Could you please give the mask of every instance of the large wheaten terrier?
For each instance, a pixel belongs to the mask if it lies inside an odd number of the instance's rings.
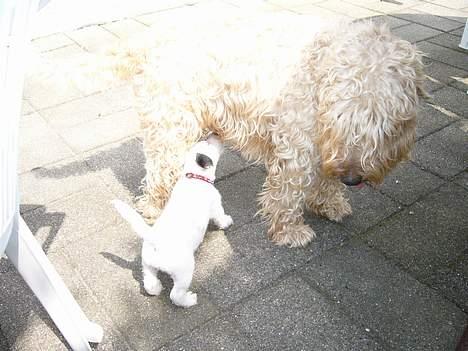
[[[306,245],[316,234],[304,221],[303,214],[306,209],[335,221],[352,212],[344,193],[345,187],[367,182],[376,185],[400,161],[406,159],[415,139],[416,115],[420,98],[425,93],[422,86],[424,78],[421,54],[408,42],[392,35],[387,27],[364,21],[317,29],[313,25],[292,35],[289,24],[272,30],[268,27],[211,33],[211,36],[183,35],[174,40],[153,39],[153,44],[114,52],[111,64],[105,63],[121,78],[132,78],[143,131],[143,140],[147,171],[144,194],[138,206],[146,217],[156,217],[165,204],[182,168],[184,154],[206,132],[213,131],[250,161],[264,164],[268,172],[259,198],[259,213],[269,222],[268,236],[276,243],[297,246]]]

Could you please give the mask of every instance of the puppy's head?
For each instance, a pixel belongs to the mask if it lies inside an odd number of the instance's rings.
[[[184,167],[184,172],[191,172],[214,177],[218,162],[223,150],[221,141],[215,134],[211,134],[206,140],[196,143],[190,150],[186,157]]]

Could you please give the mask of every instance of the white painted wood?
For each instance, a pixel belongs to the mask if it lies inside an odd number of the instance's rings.
[[[37,11],[39,5],[44,6],[47,0],[0,0],[0,147],[0,256],[5,252],[20,274],[47,311],[73,350],[80,351],[91,351],[88,341],[97,342],[102,341],[103,331],[99,325],[89,321],[50,262],[28,227],[19,214],[19,203],[17,170],[18,156],[18,132],[22,101],[23,85],[27,54],[26,46],[29,40],[29,27],[32,17]]]

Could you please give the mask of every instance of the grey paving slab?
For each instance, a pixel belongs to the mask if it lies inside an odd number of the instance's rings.
[[[30,291],[28,287],[14,268],[0,275],[1,284],[0,289],[0,309],[2,317],[2,330],[6,338],[11,350],[29,350],[40,351],[38,341],[42,339],[52,340],[55,336],[50,324],[46,326],[41,317],[46,318],[46,315],[36,297]],[[3,259],[0,264],[4,265],[10,263]]]
[[[402,0],[397,3],[392,2],[376,1],[369,1],[363,0],[360,6],[379,12],[387,14],[393,14],[393,13],[408,9],[414,6],[419,3],[417,0]]]
[[[108,47],[114,44],[117,44],[118,40],[117,36],[106,30],[99,25],[94,25],[92,26],[88,26],[84,28],[67,33],[66,35],[83,48],[88,51],[93,52],[98,52],[104,47]]]
[[[417,11],[413,9],[404,10],[400,13],[396,13],[392,14],[392,16],[412,22],[418,23],[444,32],[453,30],[460,27],[460,22],[459,22],[446,18],[432,15]]]
[[[458,305],[465,313],[468,313],[468,249],[457,258],[455,263],[450,267],[438,269],[429,277],[424,281],[441,294]]]
[[[415,23],[410,23],[412,24],[405,25],[392,30],[395,35],[412,43],[418,42],[438,35],[442,33],[441,31],[431,28]]]
[[[456,68],[437,61],[429,60],[423,60],[426,65],[425,70],[426,75],[430,77],[428,78],[433,81],[429,85],[429,92],[444,85],[450,85],[464,92],[466,92],[468,85],[467,79],[468,75],[468,71],[461,70]]]
[[[413,160],[422,167],[444,178],[452,177],[466,168],[468,164],[466,137],[467,133],[463,129],[464,121],[459,121],[435,133],[430,135],[423,139],[418,141],[415,146],[413,152]]]
[[[113,34],[122,39],[128,38],[134,35],[136,35],[140,32],[148,28],[149,27],[133,19],[130,18],[116,21],[102,25],[102,28],[104,28]]]
[[[100,149],[85,157],[86,164],[104,181],[111,191],[123,201],[135,198],[137,196],[142,194],[141,183],[145,173],[145,159],[142,148],[141,141],[136,138],[121,143],[109,145],[104,148]]]
[[[332,21],[335,21],[348,19],[348,20],[353,18],[351,16],[347,16],[343,14],[329,9],[323,8],[318,6],[319,3],[315,4],[306,4],[295,6],[291,6],[287,8],[295,13],[303,15],[311,15],[315,16]]]
[[[448,49],[442,46],[425,41],[417,43],[417,47],[423,52],[428,55],[429,58],[439,61],[458,68],[467,71],[468,69],[468,63],[466,59],[466,54],[458,51]]]
[[[207,292],[217,306],[224,309],[229,307],[269,284],[281,275],[293,269],[306,260],[304,253],[297,250],[288,250],[276,246],[267,240],[265,233],[265,226],[258,223],[249,223],[236,230],[219,231],[209,234],[200,248],[197,256],[194,286]],[[250,236],[249,241],[256,240],[254,248],[248,246],[246,240]]]
[[[430,192],[444,183],[442,179],[420,169],[409,161],[405,163],[401,164],[388,175],[380,189],[380,191],[401,203],[408,205],[414,202],[419,198]]]
[[[351,236],[351,233],[340,225],[325,218],[305,214],[305,223],[311,226],[316,233],[316,237],[312,240],[310,244],[304,248],[294,248],[288,249],[274,244],[267,238],[267,223],[264,223],[260,218],[256,218],[253,222],[232,231],[230,238],[231,247],[237,252],[246,257],[255,257],[265,262],[269,259],[280,259],[296,267],[306,260],[323,253],[331,248],[341,244]]]
[[[164,277],[163,282],[164,289],[160,296],[148,296],[144,291],[142,285],[141,262],[140,254],[141,244],[140,240],[130,229],[129,225],[125,224],[105,228],[76,242],[67,249],[71,252],[87,252],[87,254],[75,255],[69,257],[70,262],[81,275],[111,319],[117,329],[123,331],[126,339],[133,349],[140,351],[157,349],[165,344],[190,331],[199,325],[213,318],[217,311],[204,293],[198,290],[198,305],[188,309],[177,307],[170,303],[169,294],[172,284],[171,280]]]
[[[133,106],[133,94],[128,86],[121,86],[103,92],[97,93],[78,99],[64,103],[54,107],[41,110],[40,114],[54,129],[63,129],[73,127],[82,123],[104,117],[111,114],[125,110]]]
[[[10,350],[10,347],[6,338],[4,334],[0,328],[0,349],[3,350]]]
[[[53,65],[63,65],[65,60],[78,60],[84,54],[84,50],[77,44],[73,43],[72,45],[69,45],[41,53],[41,57],[49,64],[49,70],[55,70],[56,67]],[[60,88],[60,84],[64,85],[69,82],[60,81],[60,77],[57,77],[59,81],[58,82]],[[75,86],[71,85],[71,89],[75,88]]]
[[[450,83],[450,87],[451,86],[462,91],[466,93],[468,90],[468,73],[466,73],[461,76],[456,78],[454,82]]]
[[[25,211],[24,206],[22,207],[23,217],[33,233],[47,244],[42,246],[46,251],[50,246],[62,247],[66,246],[73,242],[78,241],[94,232],[98,231],[122,221],[120,217],[114,210],[110,202],[115,196],[103,186],[88,188],[87,189],[30,211]],[[25,205],[27,210],[28,205]]]
[[[453,181],[468,190],[468,171],[467,171],[462,172],[462,173],[455,177]]]
[[[44,52],[70,45],[72,45],[75,43],[73,41],[62,33],[57,33],[43,37],[37,38],[32,41],[32,45],[40,52]]]
[[[434,132],[443,128],[450,124],[459,119],[459,117],[452,113],[448,113],[440,108],[435,102],[431,100],[427,103],[422,104],[418,115],[417,124],[416,135],[418,139]]]
[[[34,108],[32,106],[28,101],[23,99],[22,101],[21,114],[24,115],[28,115],[34,112]]]
[[[133,109],[128,109],[123,111],[114,113],[101,118],[95,119],[69,128],[61,129],[57,131],[70,148],[78,152],[85,152],[91,150],[109,143],[118,141],[122,139],[136,135],[139,130],[139,122],[137,114]]]
[[[468,117],[468,93],[457,90],[451,87],[445,87],[437,91],[432,94],[431,104],[441,107],[456,114],[461,117]]]
[[[216,185],[221,194],[224,207],[226,213],[232,216],[234,222],[233,227],[238,227],[247,222],[252,221],[258,209],[257,204],[257,195],[261,189],[265,178],[265,174],[259,167],[250,167],[243,171],[232,176],[227,179],[217,182]]]
[[[386,196],[367,186],[361,189],[349,189],[349,196],[350,202],[353,212],[350,216],[344,218],[342,223],[347,228],[353,232],[362,232],[381,221],[383,219],[398,211],[398,204]]]
[[[318,3],[318,2],[322,2],[325,0],[308,0],[310,1],[304,0],[268,0],[269,3],[285,8],[289,8],[302,5]]]
[[[245,159],[241,157],[239,153],[235,151],[228,147],[226,147],[218,163],[216,172],[217,182],[232,174],[240,171],[246,168],[249,164],[245,160]]]
[[[377,24],[384,24],[384,23],[391,29],[393,29],[411,23],[407,21],[402,19],[390,16],[382,15],[378,15],[380,16],[375,16],[371,17],[372,21]]]
[[[19,173],[25,172],[35,168],[67,158],[74,156],[74,153],[55,131],[51,129],[43,119],[37,113],[33,113],[20,119],[19,128],[19,154],[18,169]]]
[[[333,303],[326,299],[323,295],[312,289],[300,277],[292,276],[282,280],[272,287],[258,292],[256,296],[236,306],[233,310],[233,316],[243,332],[250,336],[255,343],[257,350],[384,350],[385,348],[378,344],[362,326],[356,324]]]
[[[457,35],[461,37],[463,34],[464,30],[464,26],[463,25],[461,26],[457,29],[450,31],[451,34]]]
[[[438,80],[428,75],[426,75],[426,80],[424,83],[424,89],[430,94],[434,91],[435,91],[443,87],[445,85]]]
[[[307,217],[307,223],[312,225],[317,234],[317,238],[305,248],[288,249],[274,244],[268,240],[266,233],[266,225],[257,220],[236,229],[228,229],[224,235],[222,231],[218,231],[208,234],[200,248],[197,256],[196,277],[194,284],[206,290],[220,308],[228,308],[242,299],[270,283],[281,275],[298,267],[312,257],[322,254],[327,250],[342,243],[351,234],[337,224],[320,218]]]
[[[47,67],[40,65],[42,66],[36,68],[39,72],[44,71],[48,74],[40,73],[29,74],[25,77],[24,86],[23,97],[27,99],[36,110],[57,105],[61,103],[75,99],[83,96],[83,94],[77,87],[62,81],[58,82],[57,77],[54,76]]]
[[[458,51],[462,53],[466,53],[466,50],[462,49],[458,46],[460,42],[461,38],[461,36],[450,34],[452,33],[445,33],[429,39],[428,40],[429,42],[452,49]]]
[[[237,327],[235,322],[230,317],[222,317],[220,318],[216,318],[202,326],[161,348],[160,351],[178,351],[182,350],[199,351],[212,351],[216,350],[231,351],[250,351],[255,349],[253,342],[249,337],[241,332]]]
[[[461,10],[465,9],[465,13],[466,11],[466,2],[463,0],[453,0],[449,1],[441,0],[430,0],[431,3],[443,6],[454,9]]]
[[[419,11],[424,12],[429,14],[443,17],[452,20],[457,21],[463,24],[466,23],[466,14],[459,10],[452,9],[448,7],[427,2],[425,3],[420,3],[413,8]]]
[[[390,345],[391,350],[453,350],[463,330],[466,320],[466,315],[453,304],[439,296],[436,292],[422,284],[368,248],[360,245],[350,245],[341,247],[315,259],[308,263],[304,273],[314,286],[330,295],[333,300],[337,302],[365,327],[369,329]]]
[[[443,186],[435,192],[384,222],[378,227],[370,231],[365,237],[366,242],[373,247],[375,247],[412,274],[423,280],[430,276],[435,270],[449,267],[463,251],[468,248],[468,219],[466,215],[468,208],[468,193],[463,188],[453,184],[448,184]]]
[[[105,184],[94,173],[82,159],[76,158],[69,159],[47,166],[34,168],[34,169],[19,176],[19,184],[21,200],[22,204],[31,207],[35,205],[44,205],[72,194],[91,187],[102,186]]]
[[[321,2],[317,3],[317,6],[325,8],[345,15],[350,17],[357,18],[367,18],[379,15],[379,13],[370,10],[365,8],[353,5],[353,4],[342,1],[336,0],[328,0]]]
[[[21,277],[14,268],[7,273],[0,275],[1,288],[0,305],[3,328],[13,350],[70,350],[69,346],[47,313]],[[89,319],[99,324],[104,330],[104,337],[98,348],[100,350],[131,350],[122,333],[114,327],[112,322],[79,275],[68,262],[60,250],[51,250],[47,253],[49,259],[78,303],[80,307]],[[7,260],[2,260],[1,265],[11,265]]]

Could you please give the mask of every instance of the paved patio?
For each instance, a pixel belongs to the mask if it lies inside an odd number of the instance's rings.
[[[468,13],[468,3],[463,0],[403,0],[393,1],[363,0],[277,0],[252,2],[227,1],[159,1],[148,11],[119,20],[34,38],[33,47],[49,60],[73,58],[149,27],[163,17],[178,20],[179,16],[215,9],[229,16],[239,10],[252,16],[267,12],[320,15],[334,20],[344,16],[355,18],[373,17],[388,23],[396,34],[414,43],[427,54],[428,89],[434,98],[423,106],[412,160],[395,170],[377,191],[369,188],[348,192],[355,213],[340,224],[312,216],[307,218],[319,235],[314,242],[302,250],[277,247],[267,241],[264,226],[253,216],[256,210],[255,193],[260,189],[264,175],[260,168],[249,166],[235,153],[229,152],[221,165],[217,185],[223,196],[226,212],[233,216],[235,225],[227,230],[209,232],[198,254],[193,289],[198,292],[199,304],[191,309],[176,308],[168,300],[168,278],[162,282],[166,287],[161,297],[151,297],[143,292],[140,268],[140,242],[108,202],[116,197],[131,203],[140,192],[139,186],[144,173],[144,158],[138,136],[138,119],[132,105],[130,89],[125,86],[91,94],[73,88],[59,89],[47,85],[33,74],[26,80],[21,123],[21,146],[20,175],[22,215],[56,268],[90,319],[100,323],[106,331],[103,342],[92,347],[100,350],[454,350],[468,321],[468,175],[467,171],[468,97],[468,54],[458,47]],[[67,350],[68,346],[39,303],[7,260],[0,260],[0,350]]]

